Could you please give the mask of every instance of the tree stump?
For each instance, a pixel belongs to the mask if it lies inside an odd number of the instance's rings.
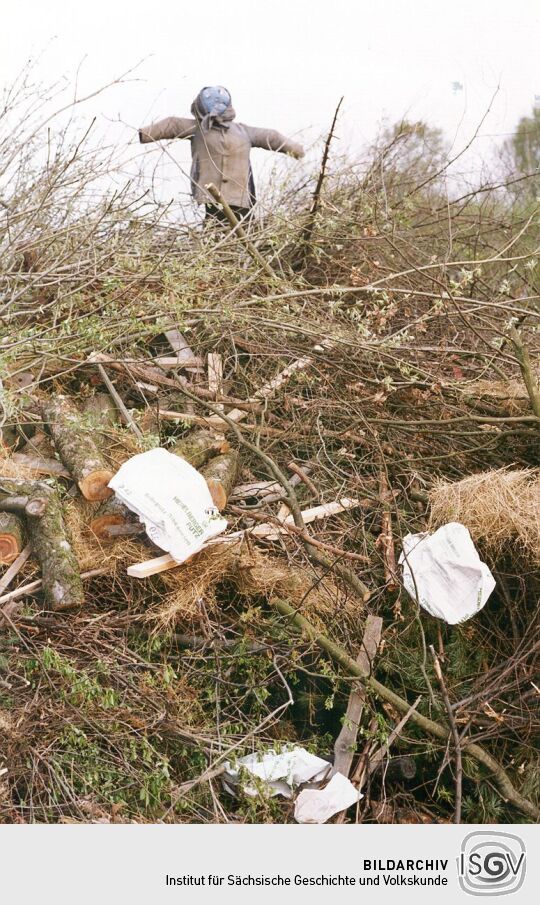
[[[83,496],[90,501],[104,500],[112,496],[112,490],[107,486],[113,475],[96,444],[89,428],[84,425],[84,418],[70,399],[62,395],[57,395],[49,400],[43,407],[43,418],[50,432],[62,461],[76,480]]]

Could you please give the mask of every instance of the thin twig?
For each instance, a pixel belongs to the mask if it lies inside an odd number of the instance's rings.
[[[461,824],[462,794],[462,775],[463,777],[461,743],[448,692],[438,657],[434,649],[433,645],[428,645],[434,662],[435,673],[439,682],[444,703],[446,710],[454,744],[455,754],[455,802],[454,823]]]

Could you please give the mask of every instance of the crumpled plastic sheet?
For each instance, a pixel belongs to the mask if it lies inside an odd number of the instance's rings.
[[[296,746],[291,749],[270,750],[262,754],[251,754],[241,759],[233,766],[227,761],[222,779],[224,787],[232,794],[237,794],[240,787],[245,794],[253,797],[261,793],[270,797],[281,795],[287,798],[292,798],[297,787],[307,783],[320,784],[326,781],[333,766],[327,761],[312,754],[301,747]],[[333,815],[351,806],[363,797],[347,778],[336,772],[324,788],[309,788],[301,791],[295,805],[295,819],[300,823],[324,823]],[[257,779],[252,784],[246,773]]]
[[[403,551],[398,562],[403,566],[403,582],[410,596],[432,615],[450,624],[456,624],[468,620],[483,608],[496,584],[489,568],[480,558],[467,528],[459,523],[453,522],[444,525],[433,533],[409,534],[403,540]]]
[[[354,786],[347,777],[338,772],[333,775],[329,783],[324,789],[306,789],[301,791],[295,804],[294,818],[298,823],[309,824],[318,824],[327,822],[332,816],[346,809],[361,800],[363,796]]]
[[[247,795],[254,796],[262,793],[272,797],[279,794],[291,799],[295,787],[310,781],[316,781],[326,775],[332,767],[329,762],[316,756],[298,745],[289,750],[269,750],[263,754],[253,753],[242,758],[233,766],[227,761],[223,778],[224,785],[234,794],[240,784]],[[260,781],[252,784],[247,780],[241,780],[241,774],[245,771]]]

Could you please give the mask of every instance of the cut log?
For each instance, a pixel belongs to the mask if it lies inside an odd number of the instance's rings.
[[[235,484],[239,466],[239,457],[238,452],[231,450],[228,452],[220,455],[213,459],[202,469],[202,473],[206,479],[208,487],[215,505],[220,511],[224,509]]]
[[[137,516],[115,496],[113,496],[101,504],[89,525],[91,531],[101,540],[106,541],[110,541],[114,539],[114,535],[109,533],[109,528],[116,527],[124,527],[141,525]]]
[[[62,477],[71,479],[71,474],[59,461],[53,458],[41,458],[40,456],[23,453],[14,453],[11,458],[13,462],[21,465],[39,475],[46,476]]]
[[[110,394],[111,397],[118,410],[123,423],[127,425],[140,440],[144,436],[129,411],[126,407],[122,399],[101,363],[101,358],[107,358],[107,356],[99,356],[98,353],[93,353],[89,356],[88,361],[95,363],[101,377]]]
[[[43,418],[52,436],[61,459],[76,480],[83,496],[88,500],[95,501],[107,499],[112,495],[112,490],[107,486],[113,475],[96,444],[92,434],[84,424],[83,417],[71,400],[65,396],[59,395],[50,399],[43,407]]]
[[[214,455],[228,453],[230,449],[230,445],[223,435],[205,429],[201,429],[191,433],[177,442],[170,450],[173,453],[180,456],[190,463],[193,467],[198,469],[202,466]]]
[[[283,499],[285,495],[283,488],[277,481],[258,481],[239,485],[234,487],[230,497],[230,501],[234,501],[238,507],[247,510],[260,508],[263,504]]]
[[[97,393],[85,400],[83,406],[83,411],[85,416],[84,421],[91,429],[100,430],[116,427],[119,423],[119,413],[110,395],[106,393]]]
[[[11,512],[0,512],[0,564],[9,564],[13,562],[21,552],[25,544],[25,528],[22,519],[17,515]]]
[[[45,459],[50,459],[54,457],[55,450],[50,437],[42,430],[37,430],[32,438],[25,443],[19,450],[19,454],[37,457]]]
[[[26,518],[26,527],[33,549],[39,560],[41,565],[44,598],[47,609],[60,610],[81,606],[84,600],[82,585],[78,563],[69,542],[63,518],[61,503],[57,493],[54,489],[39,481],[33,482],[3,478],[0,484],[0,501],[17,498],[27,498],[26,513],[32,510],[32,503],[38,503],[39,516]]]
[[[253,509],[263,504],[283,500],[285,496],[285,492],[281,484],[275,481],[260,481],[238,485],[234,487],[229,500],[241,501],[246,509],[248,508]],[[301,479],[298,475],[294,474],[289,480],[290,485],[294,487],[300,483]]]

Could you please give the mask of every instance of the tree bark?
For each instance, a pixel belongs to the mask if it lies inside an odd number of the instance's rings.
[[[79,606],[84,602],[83,590],[78,563],[69,542],[63,518],[61,503],[56,491],[44,483],[1,478],[0,483],[0,502],[17,499],[26,500],[24,507],[26,515],[26,526],[33,549],[41,564],[44,599],[48,609],[61,610]],[[28,514],[35,511],[36,515]]]
[[[22,550],[25,544],[25,530],[23,521],[19,516],[11,512],[0,512],[0,564],[9,564],[13,562]]]
[[[120,422],[118,411],[113,401],[108,393],[98,393],[86,399],[83,405],[84,419],[90,428],[98,431],[117,426]]]
[[[50,477],[50,476],[67,478],[71,480],[71,474],[59,461],[54,458],[43,458],[39,456],[16,452],[11,456],[11,461],[21,465],[39,475]]]
[[[83,496],[89,501],[107,500],[113,493],[107,485],[113,476],[94,440],[90,429],[84,425],[84,418],[69,398],[60,394],[49,400],[43,407],[43,418],[52,436],[61,459],[76,480]]]
[[[36,456],[46,459],[54,458],[55,450],[50,437],[42,430],[37,430],[32,438],[22,445],[18,452],[23,455]]]
[[[230,445],[223,435],[205,429],[201,429],[191,433],[177,442],[170,450],[173,453],[182,457],[190,464],[197,469],[201,468],[213,455],[229,453]]]
[[[112,541],[116,538],[109,533],[108,529],[114,526],[120,526],[125,527],[129,525],[135,525],[140,524],[138,517],[127,506],[114,496],[101,504],[96,513],[89,526],[91,530],[100,540],[107,541]]]
[[[237,451],[231,450],[228,452],[218,456],[211,460],[202,470],[215,505],[220,511],[224,509],[226,505],[230,494],[235,485],[239,467],[239,456]]]

